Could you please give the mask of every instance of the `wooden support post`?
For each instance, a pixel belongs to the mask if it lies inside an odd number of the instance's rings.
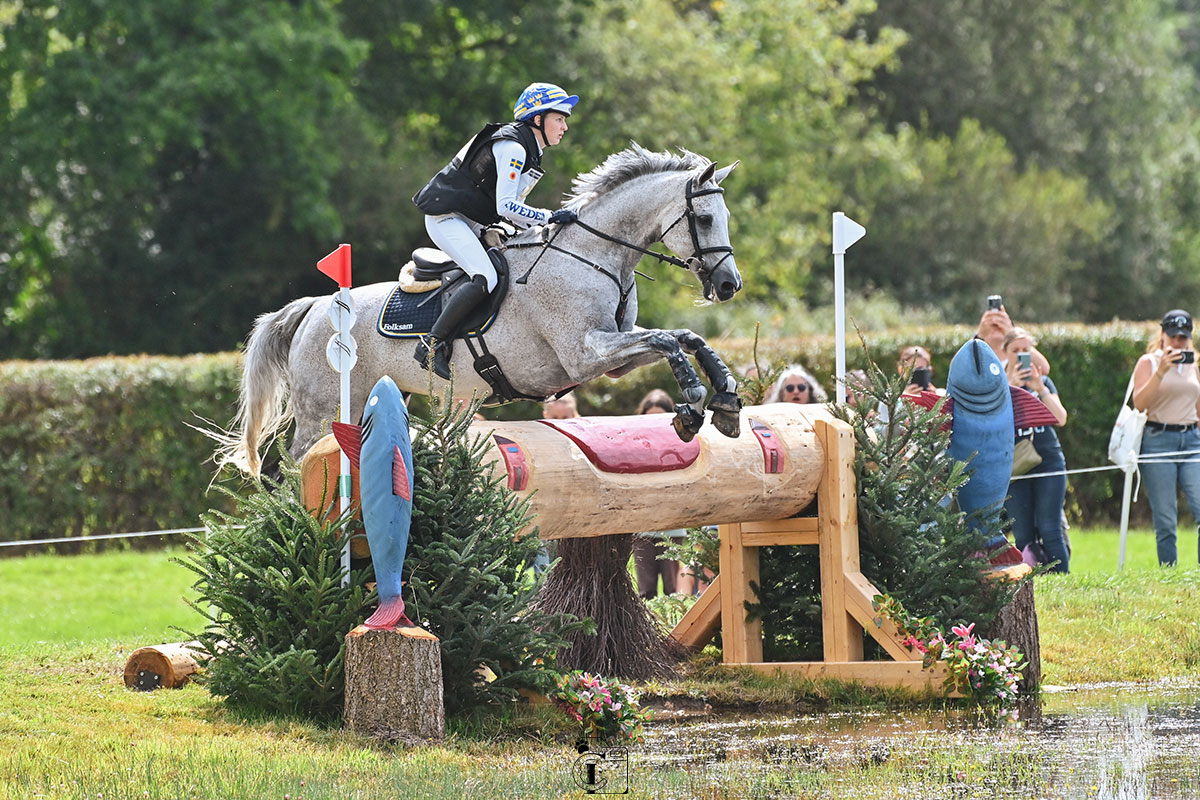
[[[444,740],[444,711],[439,639],[422,628],[414,627],[380,630],[358,626],[346,636],[345,676],[345,722],[350,729],[385,740],[412,744]]]
[[[818,489],[818,534],[820,546],[820,562],[824,656],[825,662],[854,662],[863,660],[863,629],[848,612],[846,600],[846,574],[859,572],[856,483],[853,468],[855,448],[852,428],[844,422],[817,420],[814,425],[815,432],[824,449],[825,461],[822,480]]]
[[[671,632],[671,637],[684,646],[693,650],[700,650],[712,640],[721,625],[721,593],[722,577],[718,574]]]
[[[746,601],[757,602],[757,596],[750,584],[759,580],[759,556],[756,548],[745,546],[742,540],[742,525],[736,523],[719,526],[720,550],[720,573],[722,577],[721,612],[723,664],[741,664],[762,661],[762,620],[747,621]]]

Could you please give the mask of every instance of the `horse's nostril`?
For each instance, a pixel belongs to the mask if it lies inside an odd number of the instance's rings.
[[[720,293],[722,297],[727,298],[731,297],[738,291],[739,287],[735,282],[729,281],[724,281],[720,287]]]

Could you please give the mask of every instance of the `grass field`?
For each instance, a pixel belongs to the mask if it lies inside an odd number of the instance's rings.
[[[575,758],[559,718],[549,709],[523,709],[501,727],[458,727],[444,746],[415,749],[386,746],[346,732],[297,721],[250,719],[232,713],[199,686],[147,694],[126,690],[120,677],[125,658],[136,647],[183,638],[175,628],[197,629],[202,618],[181,599],[189,594],[192,574],[170,561],[170,550],[74,556],[37,556],[0,560],[0,753],[0,799],[33,797],[270,798],[339,798],[576,797],[569,770]],[[1164,571],[1155,565],[1153,536],[1146,532],[1131,533],[1126,570],[1116,571],[1116,531],[1074,532],[1072,575],[1039,577],[1036,586],[1046,681],[1055,685],[1200,676],[1200,633],[1195,600],[1200,585],[1195,532],[1181,532],[1182,566]],[[638,796],[707,797],[771,796],[779,773],[709,775],[701,785],[686,769],[662,768],[644,777]],[[811,776],[813,796],[837,796],[839,776]],[[871,776],[862,775],[861,786],[873,785]]]

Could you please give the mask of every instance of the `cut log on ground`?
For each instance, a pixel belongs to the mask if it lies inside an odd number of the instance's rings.
[[[1019,688],[1021,693],[1027,695],[1035,693],[1040,686],[1042,672],[1037,614],[1035,605],[1034,586],[1032,581],[1026,581],[1017,591],[1011,603],[1004,607],[985,632],[986,638],[1002,640],[1018,648],[1025,656],[1026,662]]]
[[[198,668],[194,648],[199,649],[201,643],[193,641],[184,643],[167,643],[138,649],[131,654],[124,668],[124,682],[127,687],[147,691],[159,688],[180,688],[188,682],[189,678]]]
[[[443,690],[439,639],[419,626],[377,631],[360,625],[346,636],[345,723],[351,730],[385,740],[413,744],[443,741],[445,733]]]

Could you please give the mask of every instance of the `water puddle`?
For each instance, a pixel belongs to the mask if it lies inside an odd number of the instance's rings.
[[[631,781],[656,796],[876,798],[917,797],[1094,798],[1121,800],[1140,798],[1200,798],[1200,684],[1157,683],[1149,685],[1104,685],[1044,693],[1042,701],[1005,714],[989,714],[963,709],[938,711],[813,713],[804,715],[723,713],[654,722],[644,742],[630,753]]]

